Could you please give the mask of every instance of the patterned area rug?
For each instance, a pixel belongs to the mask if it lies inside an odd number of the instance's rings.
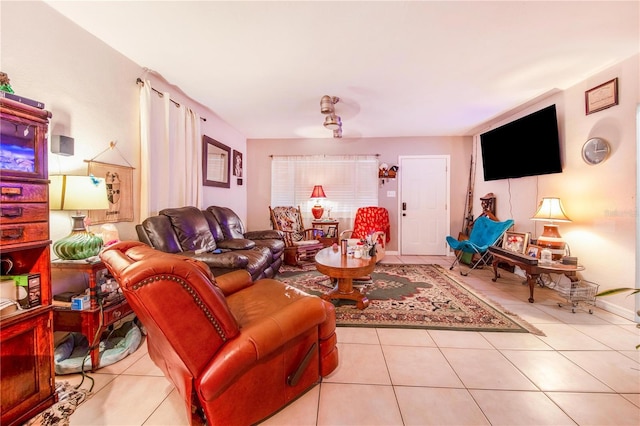
[[[87,398],[91,396],[90,392],[81,388],[77,389],[65,381],[61,382],[56,382],[56,391],[59,401],[49,408],[27,422],[24,426],[69,426],[69,418],[79,405],[84,402]]]
[[[363,310],[358,310],[352,300],[335,299],[337,324],[343,326],[419,328],[476,331],[529,332],[540,334],[538,330],[513,314],[508,313],[495,304],[478,296],[438,265],[392,265],[378,264],[371,275],[372,283],[363,286],[371,305]],[[276,278],[307,293],[318,295],[326,293],[334,287],[329,278],[319,273],[312,263],[302,268],[284,267]]]

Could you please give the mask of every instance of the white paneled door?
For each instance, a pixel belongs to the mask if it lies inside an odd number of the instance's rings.
[[[399,174],[400,184],[399,203],[401,238],[401,255],[447,255],[446,237],[449,229],[449,156],[433,156],[413,156],[399,157]]]

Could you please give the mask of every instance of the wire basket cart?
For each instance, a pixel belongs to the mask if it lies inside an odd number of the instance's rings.
[[[592,314],[595,303],[599,285],[595,283],[584,280],[577,280],[575,281],[568,281],[566,282],[560,281],[556,283],[555,288],[567,301],[570,305],[573,313],[575,313],[577,308],[580,308],[582,304],[590,306],[585,310],[588,310],[589,314]],[[563,307],[563,303],[558,303],[558,307]]]

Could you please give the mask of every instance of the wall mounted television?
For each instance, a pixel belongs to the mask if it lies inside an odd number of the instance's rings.
[[[555,104],[545,108],[480,135],[481,150],[483,162],[484,180],[487,181],[557,173],[562,173],[559,134]]]

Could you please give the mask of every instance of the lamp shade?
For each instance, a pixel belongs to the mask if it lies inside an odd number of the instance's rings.
[[[86,229],[84,223],[85,216],[79,212],[83,210],[100,210],[109,208],[105,180],[91,176],[50,175],[49,200],[51,210],[73,210],[78,212],[72,216],[73,222],[71,234],[55,242],[53,246],[53,251],[60,259],[71,260],[79,260],[88,258],[98,254],[103,244],[102,238],[93,234]]]
[[[554,222],[572,222],[567,216],[564,210],[560,199],[553,197],[544,197],[541,202],[536,213],[531,219],[536,220]]]
[[[91,176],[50,175],[49,200],[51,210],[100,210],[109,208],[105,179]]]
[[[326,198],[325,192],[324,191],[322,185],[315,185],[314,187],[311,195],[310,198]]]

